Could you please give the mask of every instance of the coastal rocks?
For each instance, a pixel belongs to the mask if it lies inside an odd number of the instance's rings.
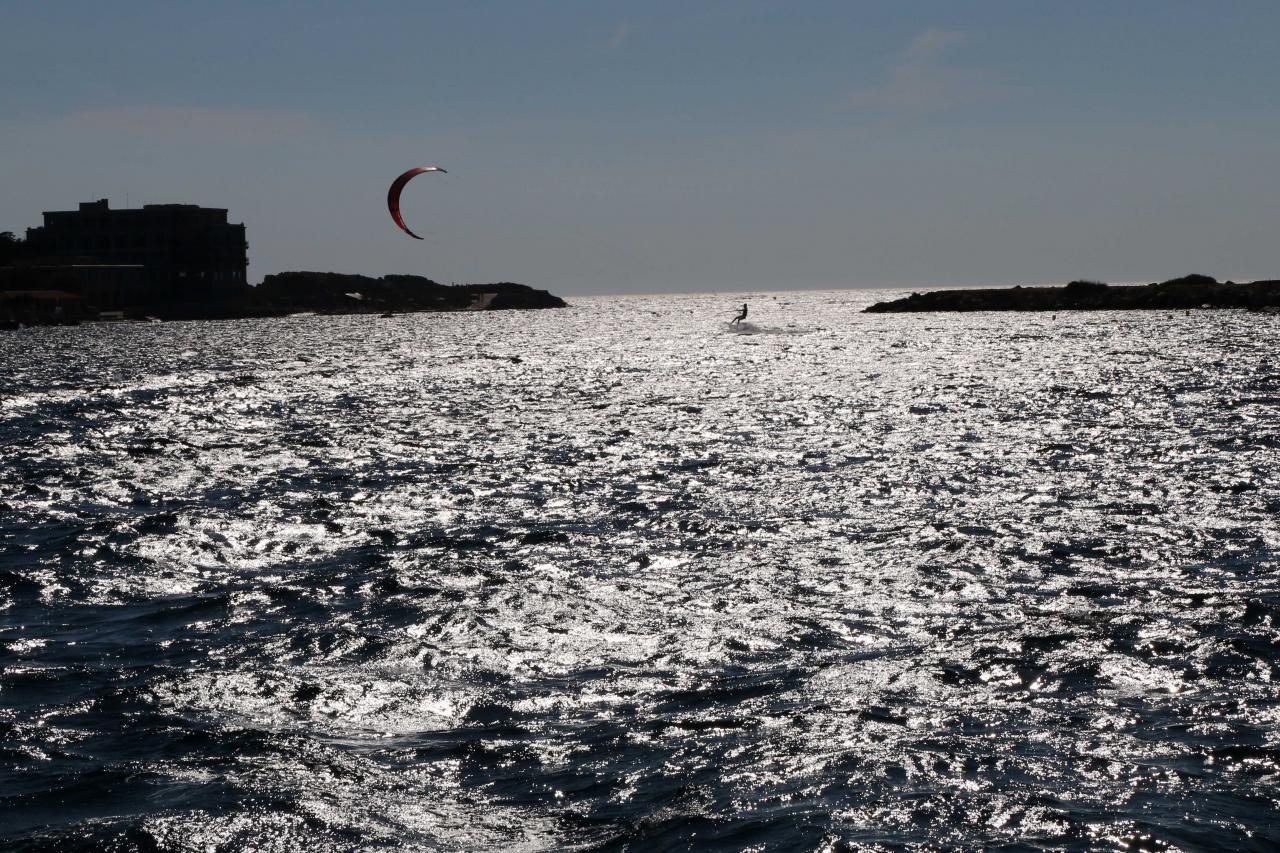
[[[516,283],[444,285],[421,276],[395,275],[382,277],[316,272],[285,272],[268,276],[256,287],[241,286],[208,300],[130,300],[127,293],[107,294],[78,292],[76,282],[55,278],[35,268],[0,268],[0,329],[16,329],[24,326],[71,325],[90,320],[203,320],[282,316],[295,313],[388,315],[424,311],[477,311],[566,307],[564,300],[547,292]]]
[[[1280,280],[1268,280],[1249,283],[1220,282],[1206,275],[1189,275],[1180,278],[1141,286],[1115,286],[1093,281],[1074,281],[1061,287],[1026,287],[948,290],[912,294],[906,298],[875,304],[864,310],[870,313],[973,311],[1034,311],[1241,308],[1264,310],[1280,307]]]
[[[544,290],[536,290],[525,285],[508,282],[485,284],[444,285],[421,276],[393,275],[376,278],[360,275],[314,272],[284,272],[267,276],[250,294],[250,305],[271,312],[368,313],[521,309],[565,307],[565,301]]]

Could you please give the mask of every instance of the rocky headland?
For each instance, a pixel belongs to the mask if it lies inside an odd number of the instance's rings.
[[[1050,287],[1024,287],[944,290],[912,294],[905,298],[873,304],[864,311],[872,313],[1007,311],[1133,310],[1213,308],[1240,308],[1258,310],[1280,310],[1280,280],[1267,280],[1248,283],[1222,282],[1206,275],[1189,275],[1180,278],[1144,285],[1114,285],[1093,281],[1074,281],[1064,286]]]
[[[324,272],[283,272],[267,276],[258,286],[245,286],[217,298],[191,302],[172,299],[139,299],[117,310],[104,311],[95,303],[94,294],[80,292],[74,279],[66,275],[61,278],[39,271],[8,268],[11,275],[0,276],[0,328],[43,325],[71,325],[98,319],[145,320],[192,320],[273,317],[310,312],[318,314],[392,314],[427,311],[440,312],[554,308],[567,306],[564,300],[546,291],[511,282],[446,285],[421,276],[397,275],[380,277]]]
[[[558,308],[567,306],[563,299],[546,291],[511,282],[445,285],[421,276],[407,275],[390,275],[377,278],[360,275],[319,272],[283,272],[267,276],[252,292],[249,304],[266,311],[290,313],[309,311],[332,314]]]

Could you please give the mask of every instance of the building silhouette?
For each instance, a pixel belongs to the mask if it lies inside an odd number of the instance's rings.
[[[247,249],[245,225],[228,223],[228,210],[185,204],[151,204],[138,208],[112,210],[106,200],[79,203],[79,210],[43,212],[44,226],[28,229],[27,242],[31,258],[27,266],[77,290],[84,302],[100,310],[143,309],[147,307],[218,303],[241,299],[247,286]]]

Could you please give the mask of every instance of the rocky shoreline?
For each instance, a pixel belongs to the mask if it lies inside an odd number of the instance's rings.
[[[445,285],[421,276],[407,275],[392,275],[376,278],[360,275],[313,272],[283,272],[266,276],[262,283],[253,289],[252,304],[268,310],[289,313],[304,311],[331,314],[443,311],[533,309],[566,307],[564,300],[544,290],[536,290],[526,285],[511,282]]]
[[[338,273],[297,271],[268,275],[259,286],[245,287],[232,298],[205,302],[151,302],[133,305],[118,311],[100,311],[74,291],[55,289],[42,282],[29,289],[5,291],[0,297],[0,328],[8,329],[44,325],[76,325],[82,322],[106,319],[129,320],[210,320],[276,317],[308,312],[329,315],[360,314],[393,314],[429,311],[440,312],[553,308],[566,307],[564,300],[546,291],[511,282],[479,284],[445,285],[421,276],[397,275],[378,277]]]
[[[983,311],[1162,310],[1204,308],[1230,308],[1260,310],[1280,310],[1280,280],[1265,280],[1248,283],[1222,282],[1206,275],[1190,275],[1179,278],[1145,285],[1113,285],[1092,281],[1074,281],[1064,286],[1052,287],[1024,287],[944,290],[912,294],[905,298],[874,304],[864,310],[869,313],[948,312]]]

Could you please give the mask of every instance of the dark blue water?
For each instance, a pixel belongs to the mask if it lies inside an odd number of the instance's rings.
[[[1268,849],[1280,848],[1280,406],[1279,317],[1235,312],[1081,314],[859,315],[877,293],[750,294],[751,324],[727,328],[740,295],[583,300],[563,311],[96,326],[3,333],[0,345],[0,848],[18,850],[389,850]]]

